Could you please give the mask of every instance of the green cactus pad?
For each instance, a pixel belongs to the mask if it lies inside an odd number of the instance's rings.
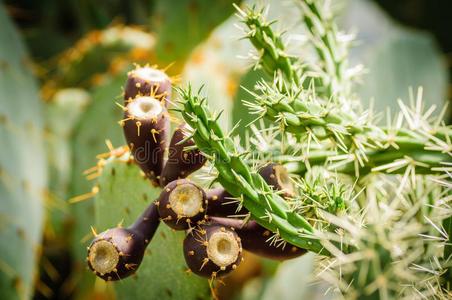
[[[149,299],[206,299],[210,296],[207,281],[187,272],[182,250],[183,232],[174,232],[162,223],[155,236],[148,247],[142,263],[135,276],[113,283],[119,299],[139,299],[145,295]],[[139,168],[134,164],[124,160],[125,155],[121,158],[110,157],[106,162],[98,181],[99,192],[95,200],[96,229],[99,233],[120,223],[126,226],[132,224],[145,208],[149,204],[157,198],[161,190],[153,187],[149,181],[142,176]]]
[[[176,61],[181,61],[187,58],[193,48],[206,38],[212,29],[223,21],[234,12],[232,3],[241,1],[222,0],[221,1],[179,0],[175,1],[162,0],[156,1],[154,14],[151,22],[156,31],[158,38],[158,42],[156,46],[156,54],[160,62],[170,63]],[[184,28],[188,30],[180,30]]]
[[[46,191],[47,177],[46,157],[44,151],[42,110],[39,99],[37,86],[29,68],[27,55],[21,40],[2,6],[0,4],[0,23],[2,27],[0,33],[0,139],[3,143],[0,161],[0,193],[1,197],[0,222],[0,299],[27,299],[32,297],[33,293],[34,271],[40,247],[43,215],[43,202]]]

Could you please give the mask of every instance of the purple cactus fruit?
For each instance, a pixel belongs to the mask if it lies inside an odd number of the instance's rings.
[[[207,203],[206,196],[204,190],[187,179],[179,179],[171,182],[164,187],[158,200],[158,208],[161,219],[170,227],[177,230],[184,230],[189,228],[204,220]]]
[[[99,277],[107,281],[113,281],[122,279],[135,273],[141,263],[147,246],[152,239],[159,225],[159,217],[157,207],[153,202],[136,221],[134,224],[127,228],[118,227],[107,230],[97,235],[88,248],[87,262],[90,269]]]
[[[183,246],[184,254],[187,265],[192,272],[202,277],[214,278],[224,276],[236,269],[242,260],[242,246],[239,238],[233,229],[213,223],[199,225],[193,229],[185,238]]]
[[[252,220],[246,223],[242,220],[218,217],[210,217],[209,220],[213,223],[221,225],[230,228],[234,228],[239,237],[240,237],[243,249],[260,256],[277,260],[285,260],[294,258],[302,255],[306,253],[306,250],[300,248],[281,241],[281,240],[272,238],[273,234],[268,230],[261,226],[255,221]]]
[[[146,175],[150,178],[154,185],[159,185],[159,177],[164,165],[164,153],[167,146],[169,126],[169,117],[167,111],[160,101],[152,97],[146,96],[140,96],[129,102],[125,108],[125,118],[121,122],[126,140],[133,155],[135,161]]]
[[[210,216],[216,216],[225,217],[239,215],[244,215],[248,213],[248,210],[244,207],[239,205],[240,203],[230,194],[222,187],[218,187],[206,191],[207,199],[208,203],[207,208],[207,214]]]
[[[124,90],[124,99],[126,104],[139,96],[151,96],[163,102],[165,107],[167,107],[171,97],[171,89],[172,87],[170,78],[166,74],[166,73],[158,69],[147,66],[142,67],[138,67],[134,70],[130,71],[128,75]]]
[[[160,182],[161,186],[165,186],[167,183],[177,179],[184,178],[195,171],[201,168],[206,161],[205,156],[197,149],[185,149],[188,147],[193,147],[195,144],[192,139],[187,138],[186,128],[187,124],[183,123],[174,131],[168,150],[168,158],[162,172]]]
[[[282,196],[287,197],[293,197],[295,193],[293,184],[285,167],[279,164],[274,163],[270,163],[259,169],[259,173],[270,186],[274,189],[282,192]]]

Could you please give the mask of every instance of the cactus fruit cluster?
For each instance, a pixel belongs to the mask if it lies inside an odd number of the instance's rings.
[[[347,61],[348,41],[338,32],[327,3],[320,5],[318,1],[304,0],[299,3],[309,41],[317,58],[311,62],[290,54],[282,37],[265,18],[265,11],[236,7],[244,25],[245,36],[257,50],[256,63],[267,75],[256,82],[254,90],[248,91],[252,100],[243,101],[250,113],[267,121],[259,128],[255,122],[250,125],[252,137],[242,143],[233,137],[235,128],[228,132],[221,128],[219,120],[221,113],[211,111],[201,90],[195,91],[190,84],[178,90],[177,100],[173,93],[172,80],[163,71],[147,65],[129,72],[124,88],[123,118],[120,122],[127,144],[122,150],[142,171],[146,189],[153,190],[152,199],[145,197],[147,207],[132,225],[112,227],[96,235],[88,248],[87,259],[89,268],[99,277],[108,281],[119,280],[134,274],[146,260],[147,247],[152,247],[159,224],[163,223],[185,238],[178,243],[187,268],[194,274],[212,279],[228,275],[240,266],[245,250],[266,258],[284,260],[300,256],[310,251],[319,255],[319,277],[330,284],[347,299],[446,298],[450,296],[450,223],[452,212],[450,208],[452,145],[452,131],[442,120],[444,112],[434,119],[432,109],[423,110],[422,90],[414,97],[412,108],[400,102],[400,111],[394,119],[389,116],[386,125],[379,124],[370,110],[364,110],[353,92],[354,74]],[[189,176],[205,165],[210,169],[211,185],[204,185]],[[183,123],[172,115],[172,111],[180,113]],[[170,136],[172,121],[177,127]]]
[[[87,261],[90,269],[99,277],[108,281],[120,280],[135,273],[141,263],[147,246],[151,241],[161,220],[172,229],[186,231],[183,247],[184,255],[188,268],[195,274],[210,278],[221,277],[236,269],[242,260],[242,243],[246,250],[274,259],[287,259],[302,255],[305,251],[296,247],[285,247],[280,243],[272,241],[272,233],[254,222],[228,219],[228,216],[246,216],[249,212],[244,208],[222,187],[204,190],[199,185],[185,177],[202,167],[207,159],[197,147],[188,132],[192,129],[185,123],[178,125],[168,145],[168,134],[170,127],[167,105],[172,86],[166,74],[149,66],[138,67],[129,73],[124,90],[124,119],[120,121],[133,160],[154,187],[162,186],[160,194],[131,226],[110,228],[96,236],[88,248]],[[294,188],[285,167],[271,162],[258,171],[271,187],[287,197],[293,196]]]

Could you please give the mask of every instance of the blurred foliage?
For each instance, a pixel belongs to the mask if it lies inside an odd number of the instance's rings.
[[[0,5],[0,22],[2,26],[0,33],[0,133],[2,144],[2,154],[0,158],[0,214],[1,218],[0,235],[0,299],[26,299],[32,297],[35,272],[35,265],[40,253],[47,181],[46,159],[43,138],[43,109],[39,97],[37,83],[29,68],[29,58],[19,35],[4,9]],[[37,288],[41,287],[38,283]]]

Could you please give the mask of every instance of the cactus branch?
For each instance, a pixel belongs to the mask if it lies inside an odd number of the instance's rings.
[[[253,171],[245,164],[237,150],[230,136],[225,135],[219,126],[217,118],[210,113],[205,104],[205,100],[198,95],[193,94],[190,85],[188,88],[179,90],[182,97],[181,103],[184,108],[182,115],[185,120],[193,129],[193,139],[202,152],[213,158],[213,162],[219,173],[218,180],[233,197],[242,197],[244,206],[250,211],[252,218],[262,226],[273,232],[278,232],[283,239],[292,244],[301,248],[320,253],[325,253],[320,243],[313,235],[314,229],[303,217],[292,211],[286,201],[277,193],[273,191],[260,175]]]

